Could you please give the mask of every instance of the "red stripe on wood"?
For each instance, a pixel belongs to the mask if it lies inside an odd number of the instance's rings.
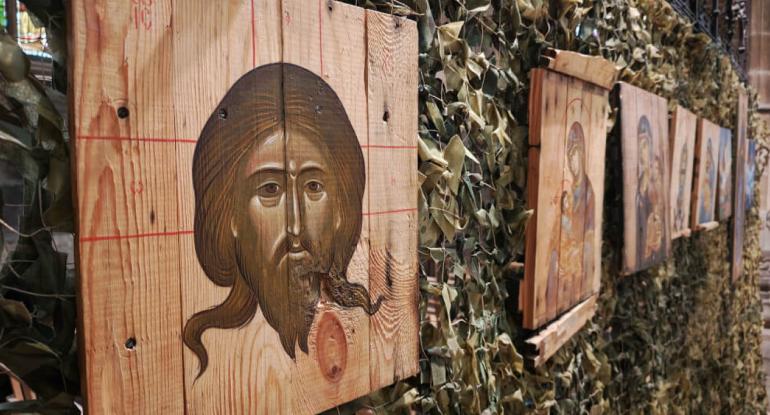
[[[96,236],[90,236],[82,237],[79,239],[81,243],[103,241],[110,240],[133,239],[151,237],[170,236],[174,236],[190,234],[195,233],[191,230],[181,230],[183,231],[167,232],[146,233],[142,234],[116,235]]]
[[[194,234],[194,230],[179,230],[181,231],[167,232],[161,232],[137,234],[121,235],[86,236],[78,238],[81,243],[94,242],[110,240],[136,239],[140,238],[155,237],[174,236]],[[369,216],[391,214],[411,212],[416,212],[417,208],[409,208],[407,209],[403,209],[363,213],[364,216]]]
[[[415,212],[418,210],[415,208],[409,208],[405,209],[401,209],[384,211],[372,212],[367,212],[362,215],[366,216],[372,216],[390,214],[400,213],[411,212]]]
[[[110,136],[95,136],[83,135],[81,136],[77,136],[76,140],[112,141],[123,141],[146,142],[175,143],[189,143],[194,144],[198,141],[194,139],[166,138],[150,137],[132,137]]]
[[[256,67],[256,44],[255,23],[255,17],[256,19],[255,13],[254,0],[251,0],[251,27],[252,49],[252,68]]]

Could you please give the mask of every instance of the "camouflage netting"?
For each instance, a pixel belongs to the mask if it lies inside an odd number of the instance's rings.
[[[366,0],[364,6],[417,19],[420,41],[420,171],[424,177],[420,199],[421,374],[341,408],[345,412],[368,406],[377,412],[406,411],[408,407],[428,413],[516,413],[529,411],[563,413],[764,413],[766,407],[760,351],[762,321],[758,289],[759,247],[757,206],[747,215],[744,277],[734,286],[730,281],[730,224],[722,223],[717,229],[675,241],[671,258],[663,265],[622,279],[617,272],[619,245],[607,242],[622,232],[619,189],[611,183],[620,172],[618,158],[608,151],[603,279],[598,314],[546,364],[536,370],[526,369],[520,352],[525,335],[514,310],[522,269],[512,264],[523,262],[524,232],[530,213],[526,209],[526,189],[529,75],[544,48],[551,47],[601,55],[623,68],[621,79],[668,98],[671,106],[678,103],[726,127],[734,127],[740,81],[728,60],[705,34],[699,34],[663,0]],[[752,96],[750,134],[760,142],[757,171],[760,175],[766,160],[767,135],[757,124]],[[437,325],[430,324],[428,308],[437,304]],[[614,130],[607,136],[611,143],[618,139]]]
[[[624,278],[617,275],[618,245],[609,242],[621,232],[617,180],[619,160],[611,148],[617,133],[609,133],[603,282],[597,315],[545,365],[535,371],[526,368],[520,352],[525,337],[515,312],[522,269],[524,232],[530,213],[526,209],[526,190],[529,75],[544,48],[552,47],[602,55],[623,67],[622,79],[661,95],[729,128],[735,124],[739,80],[728,61],[704,34],[698,34],[662,0],[344,0],[351,3],[417,19],[420,45],[420,170],[424,177],[420,200],[421,374],[330,412],[391,412],[460,413],[713,413],[766,413],[760,352],[761,317],[758,284],[760,223],[755,205],[747,218],[744,277],[734,286],[729,279],[729,224],[675,242],[672,257],[662,266]],[[0,360],[32,387],[50,413],[72,412],[72,398],[78,394],[77,354],[74,346],[74,285],[42,224],[64,231],[71,229],[68,155],[62,119],[46,97],[56,95],[53,90],[36,87],[22,53],[7,37],[0,39],[1,158],[18,164],[35,190],[30,197],[45,214],[25,217],[19,244],[10,257],[27,265],[0,268]],[[49,29],[56,68],[65,68],[64,3],[60,0],[24,1]],[[758,124],[753,96],[750,135],[759,140],[757,175],[765,168],[769,136]],[[35,403],[24,406],[0,403],[0,412],[42,409]],[[54,88],[65,91],[64,71],[55,70]]]

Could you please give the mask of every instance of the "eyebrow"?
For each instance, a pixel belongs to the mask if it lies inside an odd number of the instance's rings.
[[[246,180],[251,180],[255,178],[260,175],[267,174],[281,175],[285,174],[285,169],[277,165],[271,164],[260,168],[255,171],[248,176]]]
[[[299,174],[302,174],[310,172],[315,173],[321,173],[325,174],[326,172],[321,166],[313,164],[309,165],[307,165],[302,167],[299,172]]]

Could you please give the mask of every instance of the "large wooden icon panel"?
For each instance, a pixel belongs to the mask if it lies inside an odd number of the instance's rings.
[[[671,238],[675,239],[679,237],[690,235],[690,208],[695,147],[697,116],[681,106],[677,106],[672,115],[670,131],[671,131],[671,163],[670,167],[671,179],[670,193],[671,215]]]
[[[696,139],[696,151],[695,174],[693,185],[692,212],[691,212],[693,230],[709,229],[716,224],[717,165],[719,158],[719,151],[720,129],[717,125],[701,117],[698,123],[698,131]]]
[[[532,88],[530,98],[530,138],[528,200],[535,213],[527,229],[527,247],[524,283],[521,290],[520,303],[525,328],[538,328],[598,291],[600,278],[601,233],[606,139],[606,117],[608,109],[608,91],[585,81],[546,69],[533,69],[532,74]]]
[[[720,128],[720,137],[718,173],[717,200],[718,219],[722,221],[730,218],[732,214],[733,188],[733,168],[732,145],[732,134],[730,130],[726,128]],[[745,148],[743,148],[743,158],[745,161]]]
[[[668,256],[670,250],[669,159],[668,120],[667,103],[665,99],[642,89],[626,83],[620,83],[619,90],[621,137],[621,147],[623,162],[623,186],[624,244],[622,273],[629,274],[639,271],[660,263]]]
[[[734,191],[735,209],[733,216],[732,228],[731,271],[732,280],[736,281],[743,273],[743,253],[745,218],[746,212],[751,206],[750,196],[752,191],[754,171],[754,151],[750,151],[747,135],[748,119],[748,97],[745,92],[741,91],[738,96],[738,101],[736,123],[736,136],[735,187]]]
[[[77,167],[82,334],[86,404],[92,413],[317,413],[418,372],[417,193],[417,26],[411,21],[335,2],[237,0],[222,4],[197,0],[183,4],[169,1],[132,2],[72,1],[73,125]]]

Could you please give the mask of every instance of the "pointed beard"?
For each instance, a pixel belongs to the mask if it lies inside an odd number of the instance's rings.
[[[313,322],[320,295],[320,284],[323,274],[312,258],[302,261],[295,261],[288,258],[285,251],[279,250],[273,258],[257,258],[256,250],[242,244],[240,239],[236,239],[236,259],[239,270],[251,289],[257,296],[259,305],[267,322],[279,335],[280,340],[287,354],[293,359],[295,358],[295,346],[297,342],[302,352],[308,353],[308,335]]]

